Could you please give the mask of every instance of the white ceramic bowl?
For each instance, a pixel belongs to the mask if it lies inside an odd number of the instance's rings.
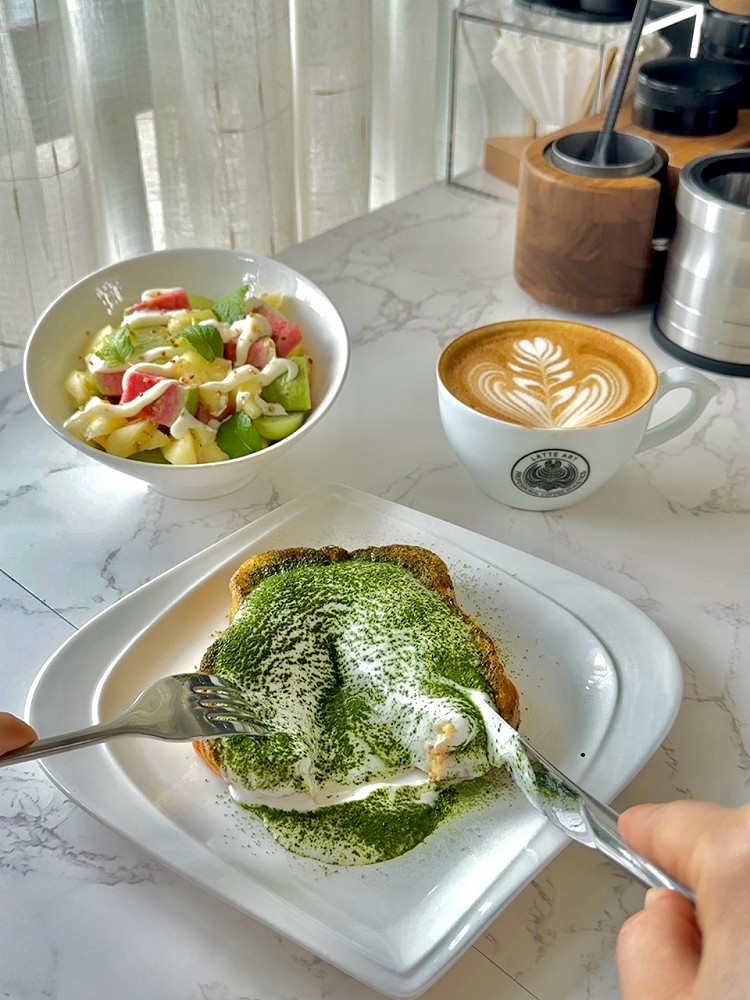
[[[308,279],[277,260],[221,248],[188,248],[159,251],[129,258],[92,273],[68,289],[49,306],[34,327],[24,355],[24,372],[27,394],[41,418],[69,444],[93,460],[147,483],[151,488],[167,496],[186,499],[202,499],[225,495],[242,487],[289,449],[298,447],[331,408],[343,384],[349,362],[349,341],[342,317],[324,293]],[[140,299],[143,289],[182,286],[190,293],[218,300],[238,288],[246,279],[257,292],[282,293],[288,298],[284,306],[285,314],[302,328],[307,350],[313,361],[311,377],[312,410],[303,425],[289,437],[251,455],[222,462],[198,465],[176,466],[143,462],[112,456],[81,441],[63,429],[63,422],[76,409],[63,387],[68,372],[81,365],[81,354],[89,335],[109,323],[120,320],[125,306]]]

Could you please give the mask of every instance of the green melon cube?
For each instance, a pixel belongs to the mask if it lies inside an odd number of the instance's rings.
[[[296,362],[297,372],[296,376],[290,379],[286,373],[279,376],[261,391],[261,397],[268,402],[279,404],[288,412],[297,411],[307,411],[311,409],[310,383],[309,375],[310,359],[305,357],[291,359]]]
[[[298,411],[277,415],[259,416],[254,419],[253,423],[260,435],[270,441],[279,441],[293,433],[302,425],[305,416],[303,412]]]

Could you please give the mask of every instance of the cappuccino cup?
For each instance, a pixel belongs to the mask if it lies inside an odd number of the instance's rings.
[[[586,498],[604,484],[636,453],[663,443],[690,427],[718,391],[718,384],[687,367],[677,367],[658,373],[648,356],[630,342],[605,330],[574,322],[545,319],[525,319],[487,325],[462,334],[443,350],[436,369],[440,418],[447,439],[478,486],[492,498],[512,507],[531,510],[551,510],[567,507]],[[676,389],[688,389],[688,396],[676,412],[653,426],[648,426],[655,402]]]

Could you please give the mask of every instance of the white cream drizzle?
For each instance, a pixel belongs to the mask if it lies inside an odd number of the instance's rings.
[[[271,326],[266,318],[258,314],[251,314],[232,324],[231,329],[232,333],[237,336],[236,355],[236,364],[241,365],[246,363],[250,348],[255,341],[263,337],[271,337]]]
[[[129,401],[116,403],[97,397],[91,397],[82,408],[71,415],[62,425],[65,429],[76,435],[82,434],[95,418],[103,415],[118,416],[126,419],[137,415],[144,408],[159,399],[176,382],[169,375],[174,374],[180,367],[176,364],[159,365],[145,362],[130,366],[130,371],[162,376],[159,381]]]
[[[268,385],[285,372],[289,378],[294,378],[297,373],[297,364],[293,359],[281,358],[274,358],[260,370],[253,365],[243,364],[232,370],[221,380],[201,382],[201,389],[212,390],[227,393],[234,389],[241,388],[244,384],[259,381],[261,387]]]
[[[316,783],[312,774],[312,762],[308,757],[299,761],[299,772],[308,787],[303,793],[292,787],[248,789],[229,771],[224,774],[232,798],[244,805],[266,805],[282,811],[309,813],[332,805],[360,801],[379,790],[423,786],[422,801],[433,802],[437,796],[433,782],[467,780],[485,773],[487,767],[468,760],[456,761],[450,758],[450,750],[462,745],[473,736],[475,725],[454,709],[446,711],[446,701],[423,695],[407,698],[394,691],[381,708],[384,725],[401,724],[405,708],[412,721],[418,720],[411,738],[413,759],[422,759],[424,765],[405,768],[402,772],[382,780],[372,780],[359,784],[354,780],[349,784],[331,782],[321,786]],[[374,769],[383,764],[373,757],[371,761]],[[433,722],[424,710],[433,708]],[[455,688],[469,694],[467,690],[451,683]]]
[[[170,310],[156,310],[142,309],[126,315],[123,324],[132,329],[140,329],[146,327],[156,327],[167,326],[171,320],[176,318],[180,319],[185,316],[186,309]]]
[[[168,379],[164,379],[133,399],[125,403],[115,403],[96,397],[90,398],[81,410],[77,411],[62,424],[64,428],[74,434],[82,434],[95,417],[103,415],[119,416],[125,418],[135,416],[145,407],[159,399],[173,382]]]
[[[235,782],[229,784],[229,792],[235,800],[245,805],[266,805],[283,811],[307,813],[333,805],[363,800],[373,792],[383,789],[393,789],[403,787],[417,787],[430,784],[430,780],[426,772],[413,768],[388,780],[368,782],[360,786],[330,785],[323,789],[317,789],[314,794],[300,793],[291,788],[250,790]]]
[[[215,440],[217,430],[219,426],[219,421],[212,421],[205,423],[198,419],[183,408],[179,415],[170,427],[170,433],[175,439],[179,439],[192,432],[201,444],[207,444]]]
[[[199,321],[197,325],[200,326],[212,326],[218,331],[224,344],[234,339],[234,335],[232,327],[228,324],[217,319],[212,318],[208,318]]]
[[[141,295],[141,301],[146,302],[156,298],[162,295],[172,294],[185,291],[181,286],[170,288],[157,288],[144,290]]]

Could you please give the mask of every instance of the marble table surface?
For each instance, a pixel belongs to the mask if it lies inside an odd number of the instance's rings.
[[[636,802],[686,796],[737,804],[747,799],[750,768],[750,606],[747,569],[750,503],[750,381],[716,375],[721,391],[696,425],[668,444],[635,457],[595,496],[562,512],[534,513],[505,508],[481,494],[456,460],[439,427],[433,370],[440,350],[457,331],[495,320],[555,314],[518,290],[511,274],[513,206],[438,184],[279,255],[321,285],[342,312],[352,339],[351,371],[336,407],[301,449],[282,456],[270,474],[228,497],[205,501],[168,500],[76,453],[44,426],[27,402],[19,368],[0,373],[0,608],[3,654],[0,672],[0,708],[22,714],[33,678],[58,646],[98,612],[193,554],[315,486],[340,482],[488,536],[601,584],[644,611],[661,629],[681,659],[684,698],[673,727],[646,765],[613,802],[618,810]],[[0,996],[18,1000],[129,1000],[136,995],[161,1000],[374,1000],[379,994],[166,868],[66,798],[35,763],[0,772]],[[643,890],[601,856],[571,844],[537,875],[424,995],[429,1000],[578,1000],[618,996],[613,943],[622,920],[641,905]],[[646,310],[598,321],[642,346],[661,369],[676,364],[651,341]]]

